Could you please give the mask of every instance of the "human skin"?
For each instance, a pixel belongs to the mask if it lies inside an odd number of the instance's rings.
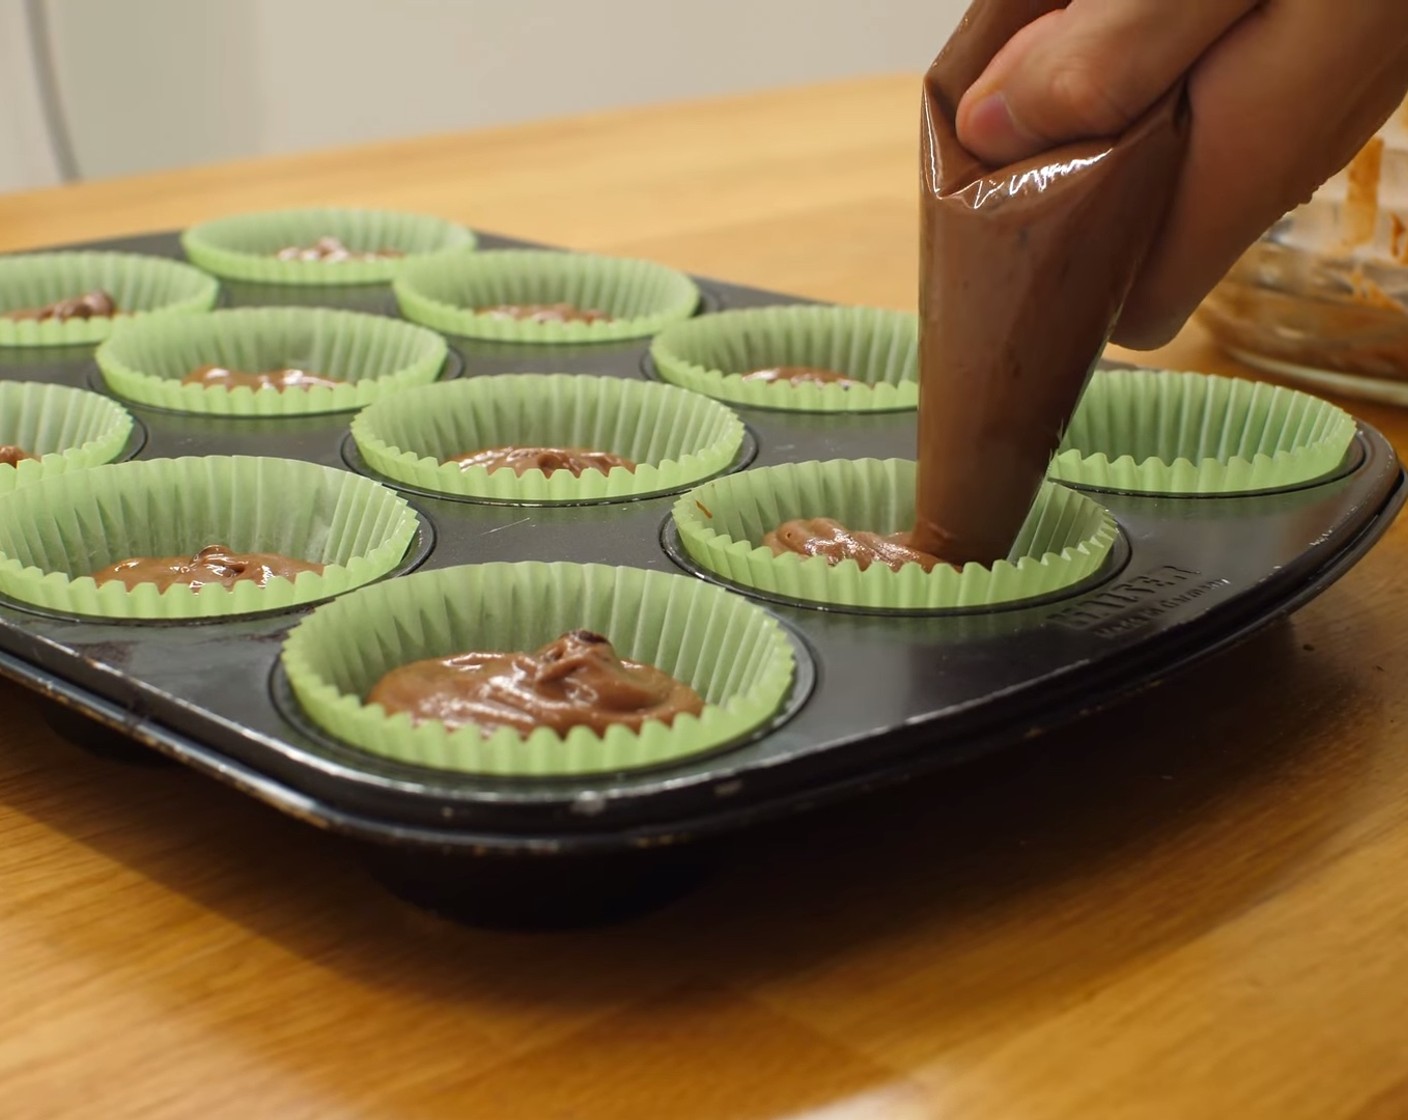
[[[1006,164],[1070,141],[1119,134],[1187,73],[1193,121],[1189,146],[1168,218],[1125,304],[1113,341],[1142,350],[1167,343],[1243,250],[1349,161],[1400,104],[1408,87],[1408,1],[1396,0],[1070,0],[1069,5],[1033,21],[1011,39],[960,101],[956,121],[959,139],[975,155],[992,165]]]

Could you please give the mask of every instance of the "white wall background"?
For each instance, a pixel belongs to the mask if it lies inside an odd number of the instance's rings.
[[[59,172],[45,129],[36,73],[31,52],[25,13],[19,0],[0,0],[0,183],[0,192],[57,181]]]
[[[965,0],[29,0],[44,10],[54,72],[78,170],[86,179],[229,158],[468,128],[596,109],[881,72],[919,71],[937,51],[964,7]],[[28,79],[15,59],[26,0],[0,0],[0,94],[34,115],[18,90]],[[0,188],[53,175],[48,152],[0,155]]]

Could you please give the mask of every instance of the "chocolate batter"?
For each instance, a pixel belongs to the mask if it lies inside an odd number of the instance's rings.
[[[0,445],[0,464],[13,466],[22,460],[33,460],[39,457],[20,447],[13,445]]]
[[[589,323],[613,321],[614,317],[607,313],[597,310],[579,308],[569,303],[563,302],[550,304],[505,304],[476,308],[476,313],[494,318],[533,322],[539,324],[578,322]]]
[[[881,564],[895,571],[908,564],[918,563],[927,572],[943,561],[938,557],[914,547],[911,542],[912,534],[903,532],[884,535],[866,531],[854,531],[829,518],[789,520],[764,536],[762,544],[778,556],[794,553],[804,556],[820,556],[833,566],[847,559],[856,561],[862,571],[874,564]]]
[[[994,561],[1007,556],[1140,266],[1165,217],[1186,145],[1189,115],[1183,82],[1117,139],[1080,142],[1000,169],[985,167],[958,143],[953,120],[959,100],[1004,43],[1026,23],[1065,5],[1064,0],[977,0],[924,79],[922,138],[921,360],[916,546],[954,563]]]
[[[753,370],[742,375],[742,380],[754,382],[804,384],[839,384],[847,388],[858,386],[861,382],[836,371],[817,367],[795,366],[782,366],[773,368]]]
[[[506,727],[524,734],[545,726],[561,734],[582,725],[600,734],[615,723],[637,730],[649,719],[671,724],[683,712],[699,715],[704,702],[694,690],[651,665],[619,659],[607,638],[581,629],[566,634],[534,652],[470,652],[446,658],[417,661],[399,667],[384,675],[371,690],[366,702],[381,704],[388,714],[407,712],[415,723],[437,719],[451,729],[475,723],[487,734]]]
[[[122,582],[130,590],[141,584],[155,583],[162,592],[174,585],[190,586],[195,591],[208,584],[218,584],[228,588],[237,582],[253,582],[263,588],[272,579],[281,577],[293,580],[302,572],[323,572],[324,565],[268,553],[237,553],[222,545],[210,545],[191,556],[139,557],[122,560],[94,573],[93,577],[99,585],[113,581]]]
[[[223,386],[229,389],[245,386],[257,391],[270,388],[281,392],[288,389],[308,389],[316,387],[336,387],[344,382],[296,368],[290,368],[261,372],[248,372],[233,370],[216,365],[201,365],[182,379],[182,384],[195,384],[208,387]]]
[[[55,321],[62,322],[74,319],[106,318],[117,314],[117,308],[112,296],[99,288],[76,297],[60,300],[42,307],[14,309],[0,313],[0,318],[18,321]]]
[[[350,249],[335,236],[320,237],[312,246],[291,245],[277,250],[274,255],[280,261],[311,261],[333,263],[352,261],[373,261],[395,259],[405,255],[402,251],[386,248],[367,251],[358,251]]]
[[[506,446],[467,452],[450,458],[447,462],[457,463],[464,469],[481,466],[492,472],[510,468],[520,477],[529,470],[539,469],[547,476],[559,470],[567,470],[576,478],[589,469],[606,474],[616,467],[623,467],[633,472],[637,466],[635,462],[612,453],[578,448],[557,448]]]

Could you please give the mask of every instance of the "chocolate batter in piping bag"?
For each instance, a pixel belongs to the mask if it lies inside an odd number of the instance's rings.
[[[921,146],[921,378],[915,547],[954,563],[991,563],[1008,555],[1102,348],[1110,336],[1132,283],[1165,217],[1185,151],[1189,114],[1183,81],[1117,139],[1076,142],[1005,167],[987,167],[960,145],[953,122],[960,98],[1016,30],[1065,4],[1062,0],[976,0],[925,78]]]

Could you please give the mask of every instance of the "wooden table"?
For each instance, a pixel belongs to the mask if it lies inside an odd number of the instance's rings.
[[[1121,708],[980,765],[757,837],[752,854],[673,907],[626,926],[576,934],[516,935],[465,930],[392,900],[323,836],[182,770],[135,768],[84,754],[50,733],[20,689],[0,687],[0,1110],[5,1117],[388,1117],[907,1120],[911,1118],[1400,1118],[1408,1116],[1408,749],[1408,530],[1401,525],[1357,570],[1288,625]],[[158,175],[0,198],[0,250],[182,225],[232,211],[310,202],[429,210],[486,229],[663,261],[690,270],[822,298],[907,307],[914,301],[917,80],[897,77]],[[1229,369],[1195,329],[1161,356],[1173,367]],[[1408,415],[1359,406],[1405,450]]]

